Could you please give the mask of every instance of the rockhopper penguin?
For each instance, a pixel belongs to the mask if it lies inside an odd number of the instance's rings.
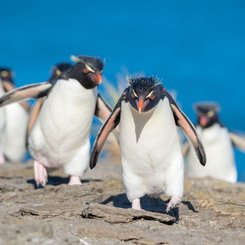
[[[51,169],[63,167],[66,173],[71,176],[69,184],[81,184],[80,178],[88,166],[89,162],[90,140],[90,132],[93,116],[95,114],[105,120],[110,114],[110,109],[98,93],[97,86],[101,83],[104,64],[100,59],[94,57],[80,56],[78,57],[72,56],[73,61],[78,62],[66,72],[61,74],[55,81],[29,85],[15,90],[0,98],[0,107],[14,102],[30,98],[38,98],[45,97],[36,121],[30,132],[28,139],[28,147],[34,159],[34,174],[37,185],[45,185],[47,181],[47,169]]]
[[[205,166],[206,160],[205,153],[202,145],[198,138],[194,128],[192,124],[186,116],[180,109],[158,79],[151,77],[138,77],[129,79],[130,86],[125,89],[123,93],[110,116],[103,125],[96,138],[93,148],[90,160],[90,167],[94,169],[100,153],[106,139],[112,130],[119,124],[119,129],[120,133],[119,140],[120,143],[123,179],[126,189],[128,198],[132,204],[132,208],[137,209],[141,209],[140,198],[147,194],[160,194],[164,192],[171,197],[166,210],[166,212],[180,203],[183,192],[183,159],[176,126],[180,126],[192,144],[195,150],[201,164]]]
[[[215,103],[210,102],[208,103],[202,103],[196,104],[195,108],[197,115],[197,132],[199,137],[203,143],[206,152],[207,158],[207,163],[205,168],[200,168],[196,163],[198,160],[195,155],[192,149],[191,150],[188,143],[184,144],[183,149],[184,154],[186,157],[186,174],[190,177],[210,177],[222,180],[233,183],[237,182],[237,173],[235,161],[234,157],[233,146],[237,146],[240,150],[245,151],[245,137],[230,131],[220,122],[219,115],[219,106]]]

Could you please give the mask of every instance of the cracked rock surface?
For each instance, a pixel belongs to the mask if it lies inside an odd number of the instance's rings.
[[[44,189],[35,189],[33,177],[32,162],[26,164],[8,163],[0,167],[0,244],[82,244],[86,245],[117,244],[140,244],[144,245],[163,244],[186,244],[190,245],[203,244],[228,244],[236,245],[245,244],[245,184],[231,184],[211,179],[186,179],[185,184],[185,193],[182,203],[169,214],[164,213],[168,197],[163,195],[159,198],[155,199],[148,197],[142,198],[142,206],[146,211],[138,211],[130,209],[130,204],[127,199],[121,178],[120,165],[108,161],[100,163],[93,171],[89,171],[85,174],[82,186],[67,186],[68,178],[60,171],[50,173],[49,183]]]

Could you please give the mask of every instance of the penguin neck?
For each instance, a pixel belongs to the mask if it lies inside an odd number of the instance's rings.
[[[222,126],[218,123],[216,123],[214,124],[208,128],[201,128],[200,125],[197,129],[197,132],[200,136],[201,140],[202,140],[207,143],[210,143],[215,141],[219,139],[220,135],[220,134],[224,129],[224,127],[220,127]]]
[[[202,128],[199,124],[198,127],[198,131],[202,134],[207,134],[205,133],[212,134],[212,132],[216,132],[220,130],[222,127],[217,121],[216,123],[215,123],[211,126],[207,128]]]

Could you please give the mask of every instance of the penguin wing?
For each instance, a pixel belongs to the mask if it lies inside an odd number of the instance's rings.
[[[18,88],[10,91],[1,97],[0,98],[0,107],[16,102],[18,102],[31,98],[37,98],[45,96],[48,92],[51,86],[53,86],[49,83],[47,82],[43,82],[45,83],[33,84],[29,85]]]
[[[244,135],[240,135],[235,133],[230,132],[229,135],[232,142],[238,149],[244,152],[245,152],[245,137]]]
[[[110,115],[104,123],[101,128],[96,138],[92,149],[92,153],[90,159],[90,168],[93,169],[96,165],[97,161],[103,146],[108,136],[113,129],[119,124],[120,120],[121,103],[119,101]]]
[[[181,127],[181,128],[190,142],[193,146],[200,163],[204,166],[205,166],[206,162],[206,156],[204,148],[202,144],[197,135],[195,128],[191,122],[188,118],[180,109],[169,93],[166,92],[168,91],[164,91],[165,94],[168,98],[170,102],[170,105],[174,115],[176,123],[177,126]]]
[[[43,103],[45,99],[46,98],[39,98],[36,103],[32,108],[30,112],[30,114],[27,127],[26,138],[26,147],[28,144],[28,139],[32,129],[33,129],[34,126],[40,113]]]
[[[3,83],[3,87],[6,93],[7,93],[17,88],[15,86],[12,82],[8,81],[5,81],[4,79]],[[30,111],[30,106],[27,102],[23,101],[19,103],[21,104],[20,105],[28,112]]]
[[[14,84],[13,83],[9,81],[3,80],[2,84],[3,86],[4,91],[7,92],[8,92],[16,88]]]
[[[99,93],[97,99],[96,104],[95,115],[103,122],[109,117],[112,111],[112,109],[110,107],[104,100],[100,94]]]

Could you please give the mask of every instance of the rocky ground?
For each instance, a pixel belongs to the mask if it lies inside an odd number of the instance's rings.
[[[6,164],[0,167],[0,244],[82,244],[86,245],[117,244],[140,244],[144,245],[163,244],[209,244],[245,244],[245,184],[230,184],[223,182],[209,179],[199,180],[185,180],[185,195],[181,204],[169,214],[164,214],[165,204],[169,197],[163,196],[158,199],[152,199],[148,197],[143,198],[141,206],[148,211],[136,211],[129,209],[130,205],[126,197],[124,188],[121,180],[120,165],[109,163],[113,161],[102,162],[92,171],[88,171],[81,186],[67,186],[68,179],[61,171],[50,173],[49,184],[43,189],[35,189],[33,177],[32,162],[25,164]]]

